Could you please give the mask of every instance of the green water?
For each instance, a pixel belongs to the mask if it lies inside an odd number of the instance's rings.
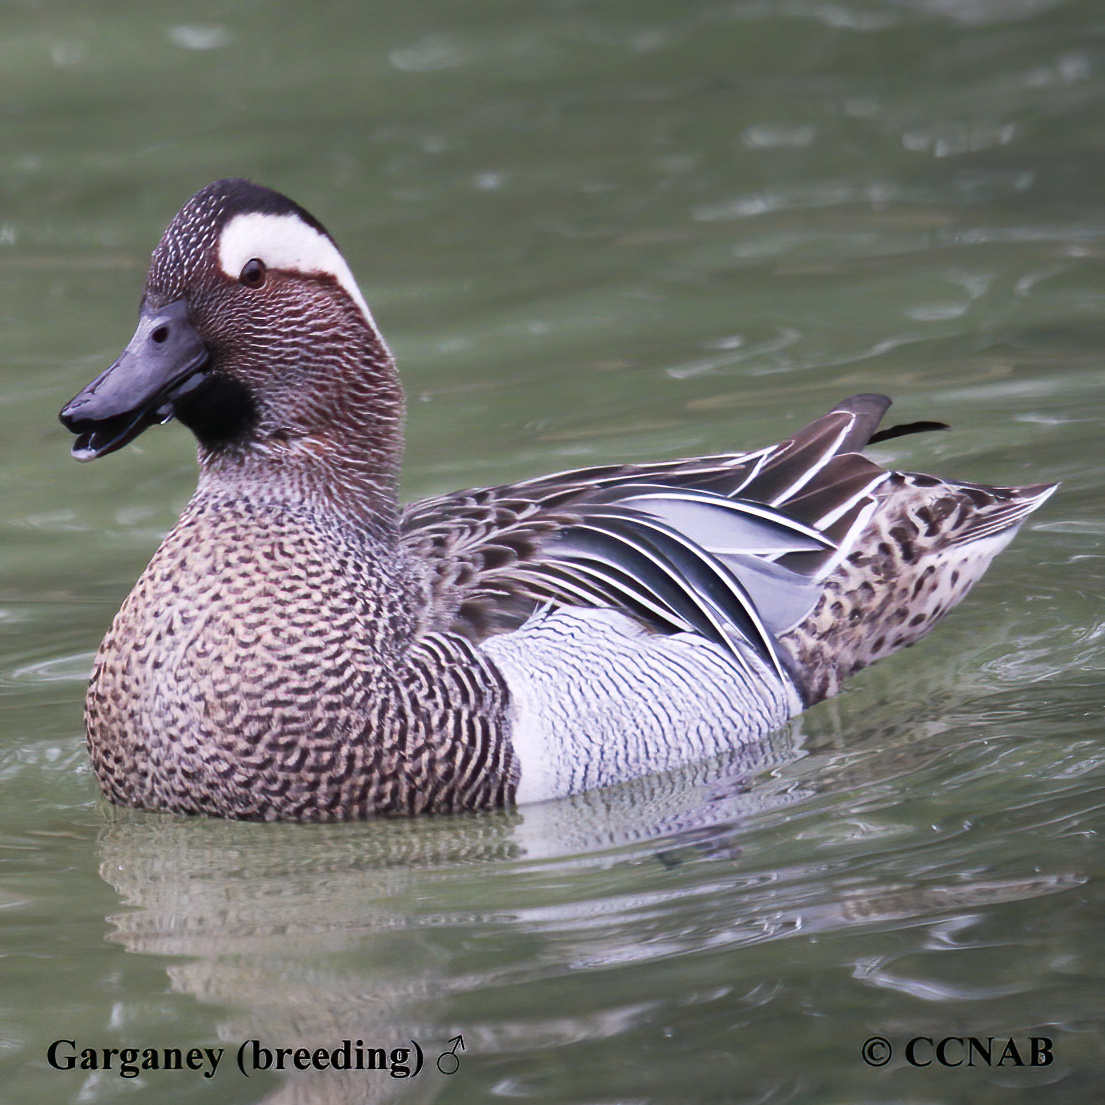
[[[0,8],[0,1053],[0,1102],[329,1102],[775,1103],[1093,1102],[1105,1077],[1103,590],[1100,422],[1105,411],[1104,9],[1092,0],[688,0],[299,4],[262,1],[89,5],[27,2]],[[193,446],[179,425],[150,431],[118,455],[78,467],[55,414],[129,339],[148,253],[177,207],[205,182],[241,174],[288,192],[324,221],[344,249],[404,370],[409,397],[408,497],[603,461],[700,454],[770,442],[851,392],[886,391],[900,420],[943,418],[954,430],[880,445],[879,460],[982,482],[1064,482],[966,602],[926,643],[869,671],[761,750],[760,765],[725,764],[540,809],[481,817],[327,827],[232,825],[115,813],[100,803],[84,757],[80,712],[84,678],[100,634],[195,483]],[[346,1038],[385,1048],[424,1047],[427,1067],[408,1080],[380,1072],[238,1073],[239,1044],[336,1049]],[[225,1048],[214,1079],[195,1071],[98,1072],[52,1070],[45,1051],[58,1038],[91,1048]],[[907,1040],[996,1037],[993,1066],[909,1066]],[[860,1049],[874,1035],[895,1047],[887,1066],[867,1066]],[[1054,1062],[1030,1067],[1030,1038],[1052,1039]],[[442,1075],[434,1061],[460,1035],[459,1069]],[[1026,1064],[996,1063],[1011,1037]]]

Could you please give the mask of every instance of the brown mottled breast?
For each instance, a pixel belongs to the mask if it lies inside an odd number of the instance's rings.
[[[501,804],[509,798],[515,773],[502,729],[505,691],[493,668],[468,643],[445,636],[413,637],[418,581],[405,559],[359,532],[309,510],[197,497],[160,548],[121,609],[100,649],[87,699],[86,721],[93,768],[107,796],[118,804],[242,818],[318,820],[392,812],[472,808]]]

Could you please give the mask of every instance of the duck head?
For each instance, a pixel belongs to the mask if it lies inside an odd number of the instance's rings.
[[[324,457],[330,453],[369,464],[378,474],[397,468],[401,436],[402,396],[392,360],[347,264],[324,226],[287,197],[242,179],[219,180],[196,193],[172,220],[152,256],[135,334],[119,358],[60,411],[61,422],[78,437],[71,450],[78,460],[92,460],[122,448],[150,426],[177,418],[197,435],[202,463],[230,457]]]

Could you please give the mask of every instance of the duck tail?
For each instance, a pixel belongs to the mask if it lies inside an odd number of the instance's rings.
[[[872,492],[865,512],[857,518],[823,577],[823,591],[814,609],[802,622],[779,637],[779,648],[808,706],[836,693],[844,679],[884,656],[915,643],[964,598],[1029,515],[1057,490],[1057,483],[1005,489],[943,480],[923,474],[890,472]]]

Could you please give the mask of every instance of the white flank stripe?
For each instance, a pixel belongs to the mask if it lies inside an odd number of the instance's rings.
[[[253,212],[235,216],[223,227],[219,242],[219,259],[222,270],[236,280],[247,261],[257,257],[269,268],[300,273],[304,275],[325,274],[332,276],[359,306],[370,326],[376,329],[371,313],[347,263],[331,240],[294,214],[278,215]]]
[[[836,454],[841,443],[854,424],[854,414],[844,425],[834,440],[823,452],[819,460],[806,469],[795,481],[790,487],[771,501],[770,506],[777,507],[786,502],[814,478]]]
[[[847,555],[853,550],[855,542],[862,535],[878,504],[875,498],[871,500],[861,511],[831,558],[819,569],[814,578],[819,581],[827,579]]]
[[[889,477],[890,473],[885,471],[881,471],[870,482],[854,495],[815,522],[816,527],[823,529],[831,525],[865,496],[869,495],[883,482]]]

